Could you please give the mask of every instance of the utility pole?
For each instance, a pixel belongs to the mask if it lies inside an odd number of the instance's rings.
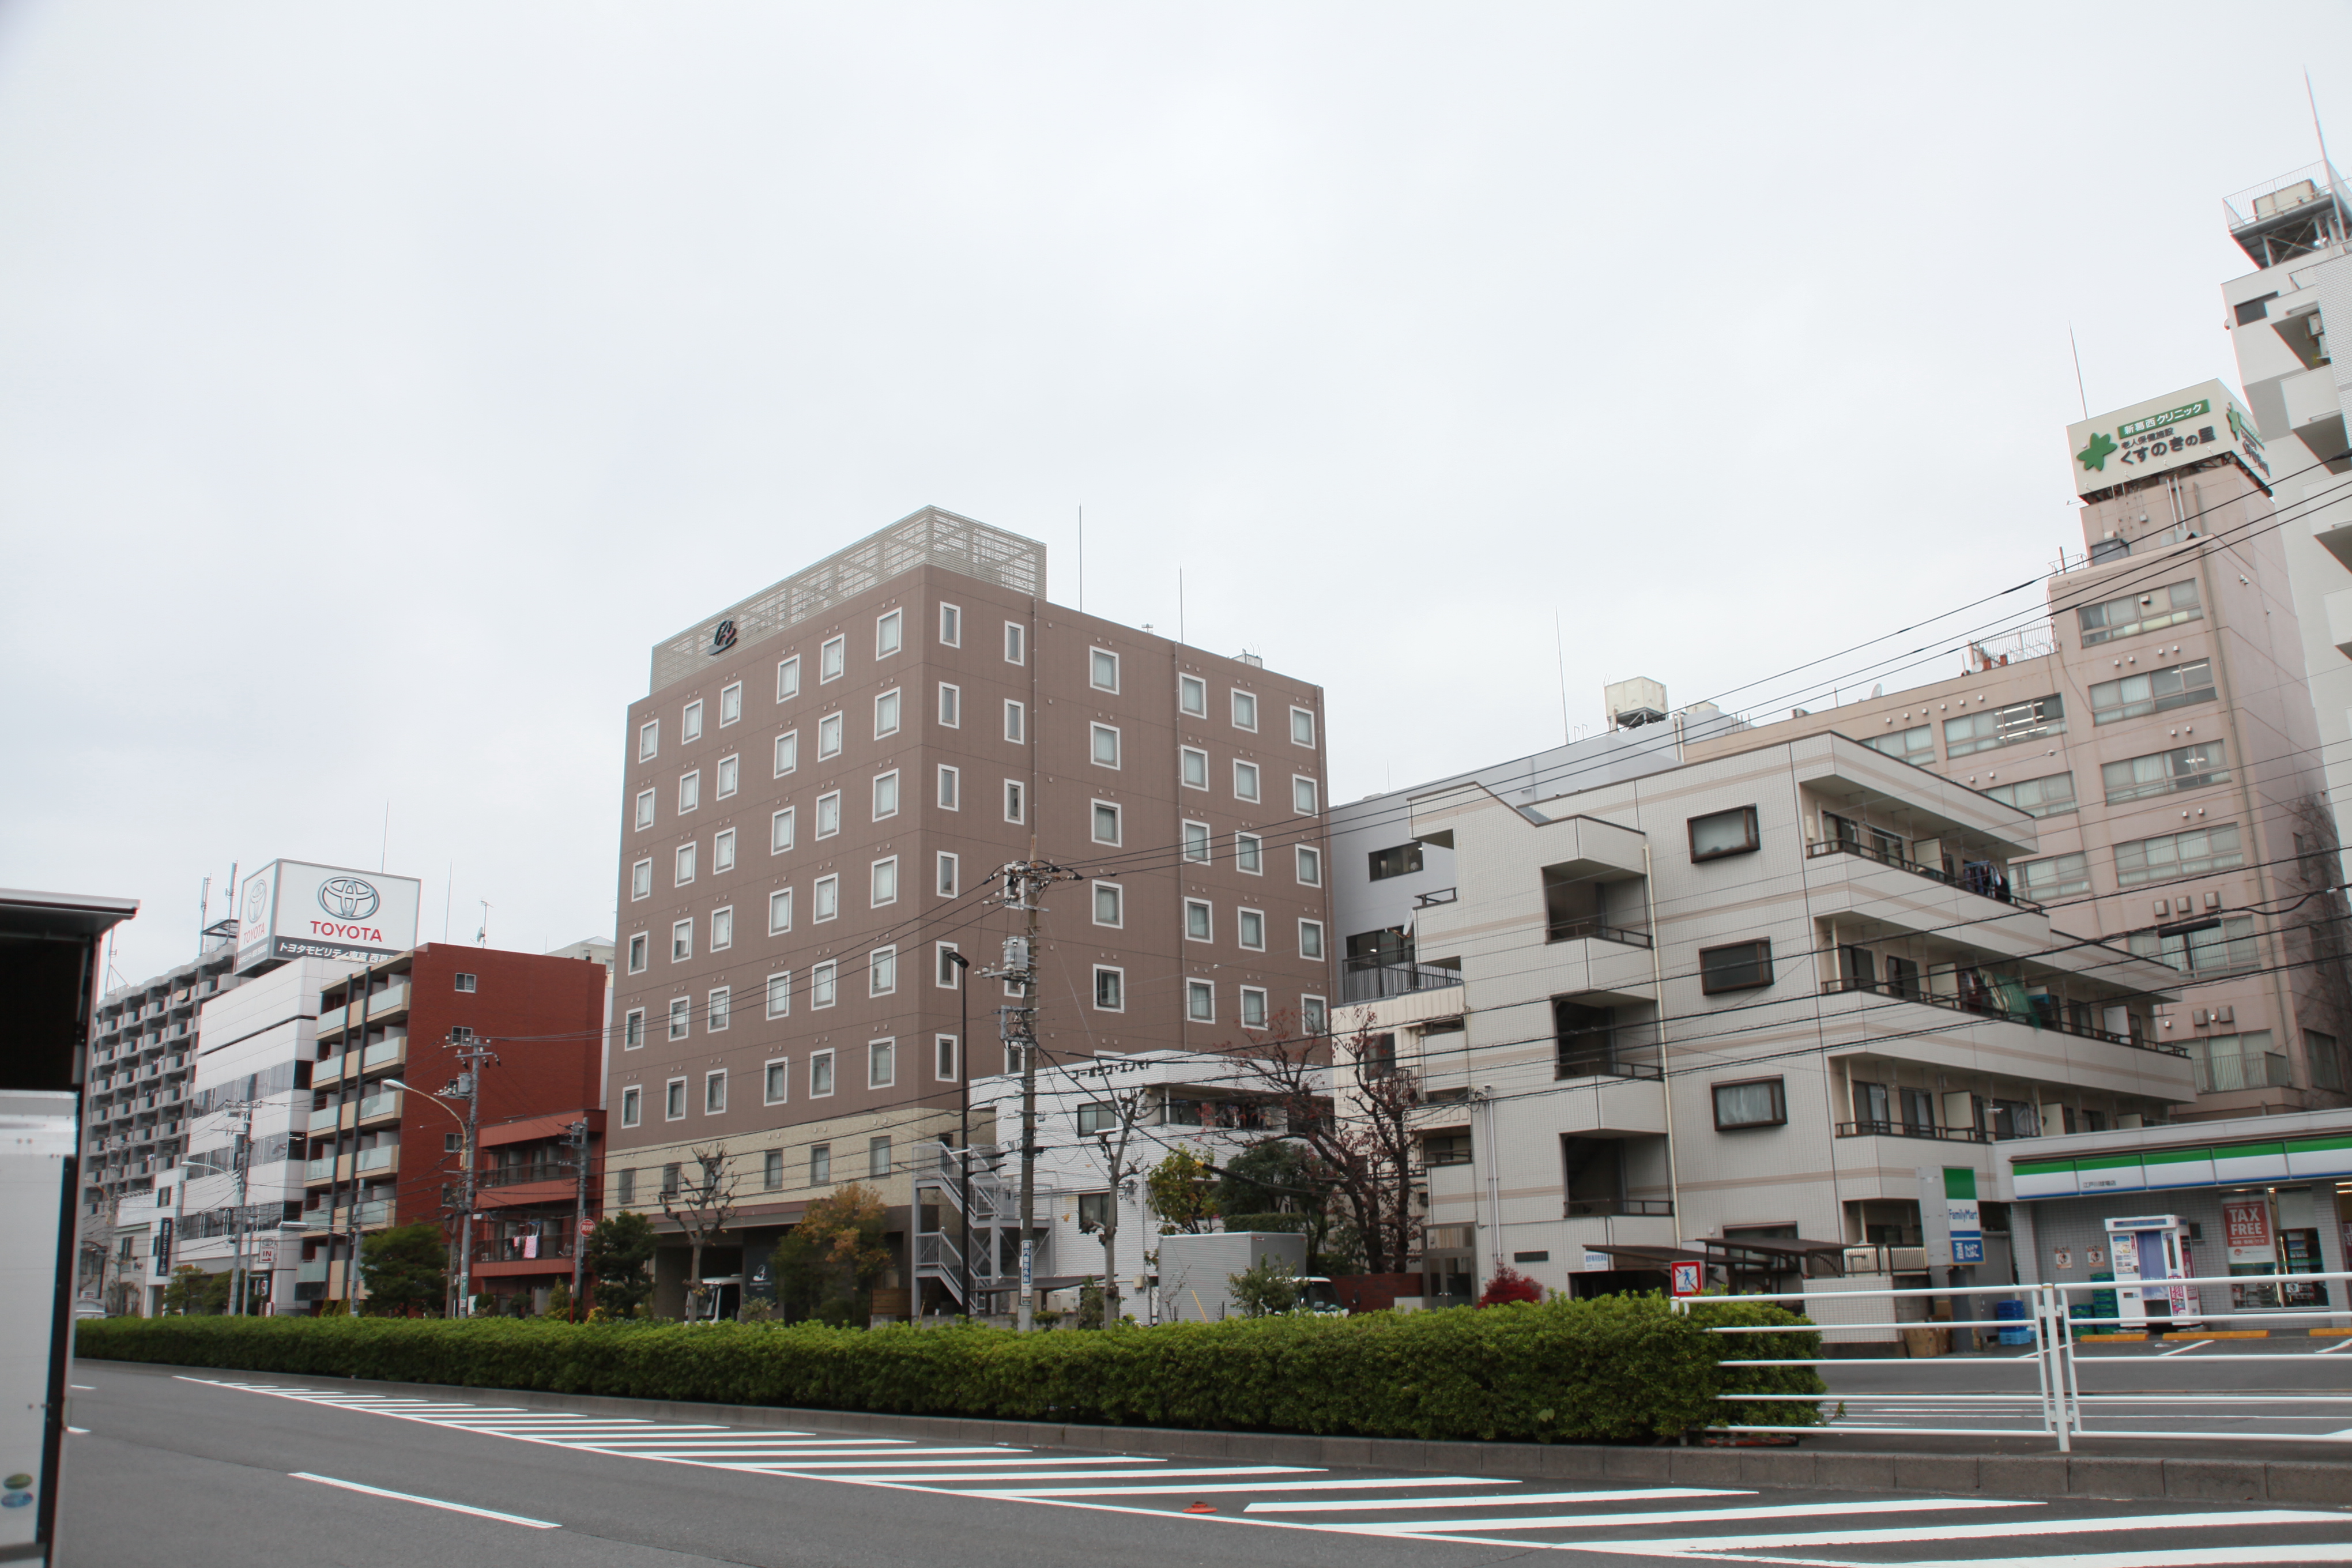
[[[586,1218],[589,1168],[589,1123],[584,1118],[571,1124],[565,1141],[573,1148],[576,1174],[575,1216],[572,1238],[572,1263],[571,1289],[573,1321],[579,1320],[587,1224]]]
[[[1025,935],[1005,939],[1003,966],[992,976],[1017,984],[1022,991],[1019,1004],[1000,1007],[1002,1038],[1008,1048],[1020,1051],[1023,1087],[1021,1135],[1020,1240],[1021,1291],[1017,1306],[1016,1328],[1024,1333],[1034,1327],[1034,1202],[1036,1153],[1036,1086],[1037,1049],[1034,1028],[1037,992],[1037,951],[1043,889],[1054,881],[1079,879],[1080,874],[1047,862],[1034,860],[1008,864],[1003,869],[1005,908],[1027,913]]]
[[[486,1040],[470,1038],[464,1041],[457,1058],[464,1069],[438,1096],[446,1099],[463,1098],[467,1102],[462,1149],[463,1178],[458,1289],[460,1315],[472,1316],[472,1294],[470,1289],[471,1235],[477,1199],[477,1144],[482,1068],[499,1061]]]
[[[960,1120],[958,1150],[961,1278],[960,1303],[965,1318],[974,1317],[971,1213],[971,1166],[969,980],[971,963],[955,949],[945,949],[945,957],[956,969],[960,1008],[960,1030],[957,1040]]]

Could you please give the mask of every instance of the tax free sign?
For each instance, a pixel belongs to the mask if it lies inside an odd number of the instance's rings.
[[[2271,479],[2270,464],[2251,416],[2217,379],[2067,426],[2073,473],[2078,495],[2089,496],[2126,483],[2224,454],[2234,456],[2267,491]]]

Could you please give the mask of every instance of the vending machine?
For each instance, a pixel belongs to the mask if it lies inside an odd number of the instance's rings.
[[[2129,1332],[2137,1328],[2159,1330],[2170,1327],[2194,1315],[2194,1294],[2189,1286],[2159,1283],[2189,1275],[2184,1244],[2188,1226],[2176,1215],[2112,1217],[2105,1221],[2117,1300],[2118,1331]]]

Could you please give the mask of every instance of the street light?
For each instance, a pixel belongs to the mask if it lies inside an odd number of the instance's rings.
[[[961,1017],[958,1043],[960,1106],[959,1194],[962,1308],[967,1317],[974,1315],[971,1226],[968,973],[971,963],[953,948],[944,949],[946,958],[956,966]]]
[[[425,1102],[451,1115],[460,1129],[461,1156],[465,1173],[464,1209],[461,1216],[457,1288],[458,1304],[464,1315],[470,1315],[470,1264],[472,1212],[474,1204],[472,1125],[444,1102],[437,1094],[418,1091],[395,1077],[381,1080],[383,1086],[408,1093],[421,1093]],[[453,1310],[452,1317],[461,1314]]]

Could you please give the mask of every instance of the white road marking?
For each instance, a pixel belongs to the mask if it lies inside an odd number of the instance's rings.
[[[2313,1353],[2323,1355],[2336,1353],[2352,1346],[2352,1337],[2338,1338],[2335,1344]]]
[[[1494,1485],[1496,1478],[1433,1478],[1391,1476],[1376,1478],[1349,1478],[1314,1481],[1271,1479],[1254,1482],[1171,1486],[1139,1484],[1132,1486],[1107,1485],[1044,1489],[971,1489],[959,1495],[1038,1500],[1076,1500],[1094,1497],[1185,1494],[1213,1492],[1430,1487],[1461,1485]],[[1138,1483],[1150,1483],[1166,1475],[1186,1473],[1181,1471],[1159,1471],[1137,1476]],[[1117,1510],[1120,1511],[1158,1512],[1150,1509]],[[1301,1524],[1296,1528],[1320,1529],[1320,1525]],[[1091,1506],[1073,1501],[1069,1506]],[[1305,1473],[1323,1474],[1318,1469]]]
[[[1449,1519],[1385,1521],[1378,1524],[1321,1523],[1316,1528],[1350,1533],[1418,1534],[1507,1530],[1583,1529],[1608,1526],[1722,1522],[1773,1518],[1811,1518],[1954,1510],[1999,1509],[2044,1506],[2037,1501],[1945,1498],[1839,1503],[1815,1503],[1747,1509],[1633,1510],[1607,1513],[1545,1515],[1470,1521]]]
[[[2180,1355],[2206,1348],[2216,1342],[2207,1341],[2193,1341],[2175,1348],[2158,1352],[2159,1357],[2168,1357]]]
[[[1576,1492],[1515,1493],[1479,1498],[1406,1499],[1253,1502],[1244,1509],[1249,1513],[1357,1511],[1428,1508],[1466,1508],[1585,1503],[1707,1497],[1756,1496],[1755,1490],[1668,1487]]]
[[[2286,1547],[2237,1547],[2075,1553],[2028,1557],[1971,1558],[1902,1562],[1896,1568],[2232,1568],[2240,1563],[2269,1568],[2280,1563],[2352,1563],[2352,1544],[2302,1544]],[[1856,1568],[1850,1561],[1772,1556],[1769,1558],[1743,1557],[1723,1552],[1719,1560],[1768,1562],[1784,1568]],[[1586,1547],[1540,1543],[1551,1549],[1583,1551]],[[1703,1560],[1717,1560],[1719,1554],[1708,1552]]]
[[[1057,1480],[1108,1480],[1115,1479],[1092,1470],[1043,1470],[1015,1473],[910,1475],[831,1475],[818,1479],[879,1483],[895,1486],[937,1485],[943,1490],[953,1482],[987,1482],[986,1488],[957,1488],[952,1494],[1003,1498],[1045,1496],[1046,1492],[1003,1486],[1009,1481]],[[1170,1477],[1217,1477],[1241,1475],[1321,1474],[1314,1469],[1276,1467],[1221,1467],[1217,1468],[1173,1468],[1149,1472],[1149,1478],[1155,1480]],[[1383,1483],[1359,1481],[1335,1482],[1267,1481],[1243,1488],[1187,1486],[1157,1489],[1170,1492],[1205,1490],[1295,1489],[1328,1485],[1366,1486]],[[1076,1494],[1130,1495],[1140,1489],[1114,1486],[1093,1486],[1066,1489]],[[790,1468],[744,1465],[737,1468],[766,1473],[791,1474]],[[1458,1484],[1448,1481],[1413,1481],[1414,1485]],[[1459,1484],[1489,1484],[1490,1479]]]
[[[489,1519],[538,1529],[560,1529],[561,1524],[445,1500],[395,1491],[305,1472],[292,1472],[290,1478],[326,1485],[359,1493],[429,1506],[446,1510]]]
[[[2343,1514],[2283,1510],[2191,1514],[2181,1513],[2061,1520],[2017,1520],[1988,1524],[1938,1524],[1893,1530],[1874,1529],[1619,1541],[1584,1541],[1577,1543],[1580,1549],[1662,1555],[1698,1552],[1760,1552],[1801,1548],[1990,1540],[2067,1534],[2106,1533],[2137,1530],[2166,1531],[2187,1527],[2242,1528],[2343,1521]],[[2274,1561],[2294,1561],[2292,1547],[2273,1547]]]
[[[96,1391],[93,1385],[68,1384],[69,1389],[77,1391]],[[2346,1342],[2352,1342],[2351,1340]]]
[[[68,1434],[77,1435],[89,1435],[90,1429],[68,1426],[65,1429]]]

